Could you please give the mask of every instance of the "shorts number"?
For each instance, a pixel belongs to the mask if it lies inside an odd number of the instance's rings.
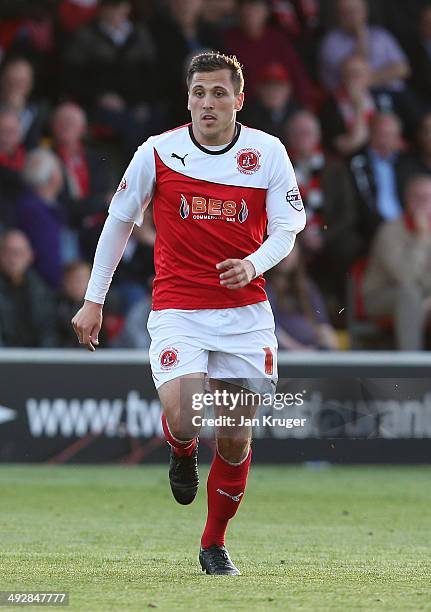
[[[264,347],[263,349],[265,353],[265,374],[268,375],[272,375],[273,373],[273,354],[271,348],[267,347]]]

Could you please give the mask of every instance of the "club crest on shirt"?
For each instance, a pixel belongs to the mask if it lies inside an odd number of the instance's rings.
[[[236,155],[237,168],[241,173],[246,174],[252,174],[258,171],[261,165],[260,162],[261,154],[258,150],[250,148],[241,149]]]
[[[126,178],[123,178],[120,183],[117,189],[116,193],[126,190],[128,185],[127,186],[127,182]]]
[[[303,204],[301,196],[298,187],[295,187],[287,191],[286,198],[286,202],[292,206],[295,210],[300,211],[303,209]]]
[[[160,365],[163,370],[167,370],[172,368],[176,366],[179,362],[178,355],[178,350],[174,347],[167,347],[161,351],[159,357]]]

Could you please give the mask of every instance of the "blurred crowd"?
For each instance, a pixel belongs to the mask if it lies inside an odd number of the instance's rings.
[[[244,124],[275,134],[284,143],[294,166],[309,221],[290,256],[267,274],[267,290],[274,309],[280,349],[309,351],[357,348],[428,349],[431,306],[431,0],[218,0],[0,0],[0,347],[77,347],[69,321],[82,302],[95,249],[111,198],[134,151],[149,136],[188,121],[185,67],[193,53],[210,49],[237,55],[244,68],[246,102],[238,118]],[[135,228],[113,282],[106,305],[102,342],[103,346],[145,348],[150,344],[145,322],[150,309],[155,233],[150,213],[146,214],[143,226]]]

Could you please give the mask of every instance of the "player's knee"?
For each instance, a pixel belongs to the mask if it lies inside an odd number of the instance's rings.
[[[217,448],[220,455],[227,461],[231,463],[239,463],[247,456],[250,445],[250,438],[231,438],[219,438],[217,441]]]
[[[190,426],[186,427],[185,423],[179,418],[171,417],[169,420],[169,430],[171,434],[175,439],[180,440],[187,440],[193,437]]]

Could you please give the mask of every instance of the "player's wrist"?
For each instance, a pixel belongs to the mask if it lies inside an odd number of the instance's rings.
[[[244,261],[244,266],[245,264],[249,271],[250,280],[254,280],[257,276],[257,273],[256,268],[254,264],[250,259],[246,258],[242,261]]]
[[[84,302],[84,306],[87,308],[93,308],[93,309],[101,311],[103,308],[103,303],[100,303],[94,302],[88,299],[85,299]]]

